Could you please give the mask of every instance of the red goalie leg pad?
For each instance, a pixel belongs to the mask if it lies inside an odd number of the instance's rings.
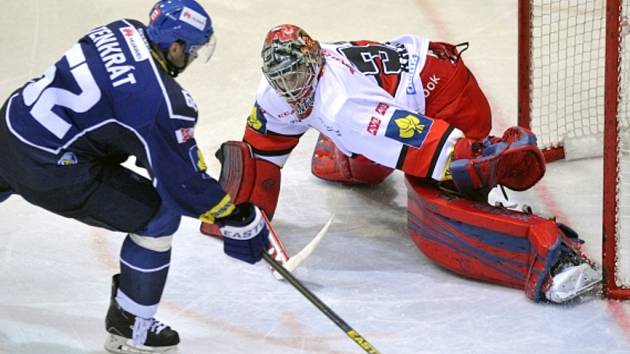
[[[378,164],[360,155],[350,158],[340,151],[330,139],[321,133],[313,153],[311,169],[313,174],[321,179],[349,184],[379,184],[388,176],[393,172],[393,169]]]
[[[408,190],[408,232],[422,253],[441,266],[463,276],[483,281],[516,288],[524,289],[527,297],[535,301],[544,300],[544,294],[551,282],[550,270],[564,250],[579,249],[579,240],[567,237],[555,222],[538,216],[491,206],[486,203],[473,201],[442,192],[432,185],[423,185],[421,180],[407,176],[406,183]]]

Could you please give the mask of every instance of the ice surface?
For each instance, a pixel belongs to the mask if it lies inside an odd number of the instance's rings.
[[[630,304],[597,299],[570,306],[541,305],[528,301],[522,291],[467,280],[440,269],[419,253],[406,233],[405,192],[400,173],[375,188],[349,188],[326,183],[310,176],[310,156],[317,134],[308,132],[284,169],[282,191],[274,224],[292,254],[308,243],[332,213],[337,215],[325,239],[295,274],[331,308],[384,354],[452,353],[630,353]],[[385,40],[410,31],[439,40],[472,42],[464,58],[491,100],[497,134],[516,121],[516,6],[514,1],[409,0],[371,1],[203,0],[213,18],[219,43],[214,57],[207,66],[196,62],[179,81],[194,96],[202,112],[196,136],[206,154],[211,172],[216,176],[219,165],[209,157],[225,139],[239,139],[260,78],[258,54],[266,31],[276,24],[290,22],[301,25],[316,38],[326,41],[357,39]],[[118,252],[124,235],[92,228],[51,214],[13,196],[0,207],[0,353],[54,354],[103,353],[104,334],[103,321],[108,304],[110,277],[116,271]],[[262,353],[266,354],[363,353],[359,347],[287,283],[276,281],[263,263],[252,266],[225,257],[219,243],[198,234],[198,221],[186,219],[175,237],[171,270],[158,317],[181,332],[181,353]],[[83,33],[100,24],[124,17],[145,20],[153,1],[95,0],[36,1],[5,1],[0,16],[0,41],[3,51],[0,68],[0,91],[5,97],[23,82],[39,75]],[[598,261],[601,257],[601,161],[595,159],[552,164],[545,179],[530,192],[512,195],[513,200],[554,215],[573,226],[587,241],[587,251]]]

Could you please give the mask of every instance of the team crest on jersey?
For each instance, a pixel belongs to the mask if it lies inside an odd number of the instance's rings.
[[[75,165],[78,163],[78,159],[74,153],[72,152],[65,152],[58,161],[57,164],[60,166],[68,166]]]
[[[261,109],[256,103],[250,113],[247,119],[247,124],[253,129],[262,133],[266,133],[266,126],[267,122]]]
[[[427,136],[433,122],[422,115],[412,113],[408,111],[396,110],[389,121],[385,135],[390,138],[397,140],[408,145],[418,147],[422,145]]]

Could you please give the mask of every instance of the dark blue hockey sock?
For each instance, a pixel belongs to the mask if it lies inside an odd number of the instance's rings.
[[[143,318],[152,318],[155,314],[163,291],[167,276],[170,263],[171,250],[160,252],[150,250],[139,245],[128,235],[123,244],[121,251],[121,259],[120,263],[121,267],[120,284],[116,299],[120,306],[126,311]]]

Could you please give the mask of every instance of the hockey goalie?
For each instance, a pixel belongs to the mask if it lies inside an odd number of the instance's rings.
[[[520,192],[533,186],[544,176],[545,164],[532,131],[517,127],[509,128],[500,136],[489,136],[491,118],[489,105],[474,77],[464,64],[461,55],[468,45],[455,46],[406,34],[384,43],[367,40],[319,43],[296,25],[281,25],[271,29],[265,39],[262,51],[264,77],[259,85],[255,103],[248,118],[243,141],[223,143],[218,155],[222,162],[221,183],[237,203],[248,201],[260,207],[270,217],[274,215],[280,189],[280,170],[303,134],[311,127],[321,132],[312,159],[311,172],[320,179],[347,184],[378,184],[396,169],[405,173],[408,192],[408,232],[422,253],[438,264],[465,277],[522,289],[531,300],[563,303],[595,288],[601,277],[580,249],[582,241],[569,227],[534,215],[490,206],[487,202],[488,192],[498,185]],[[217,227],[211,224],[202,224],[201,232],[216,235]]]

